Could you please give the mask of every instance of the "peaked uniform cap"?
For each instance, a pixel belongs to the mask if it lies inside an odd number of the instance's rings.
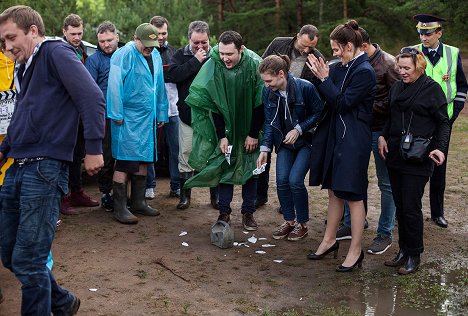
[[[158,32],[156,28],[156,27],[149,23],[144,23],[137,27],[137,28],[135,32],[136,37],[142,42],[145,47],[159,47],[158,36]]]
[[[413,19],[419,21],[415,28],[417,28],[419,33],[422,34],[428,34],[433,32],[440,28],[442,28],[442,24],[439,22],[446,21],[446,19],[442,18],[441,17],[429,14],[418,14],[414,16],[413,15]]]

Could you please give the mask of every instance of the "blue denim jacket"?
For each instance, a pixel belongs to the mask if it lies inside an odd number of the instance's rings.
[[[305,135],[313,128],[320,118],[323,107],[323,103],[314,85],[307,81],[302,79],[296,78],[288,73],[287,86],[287,102],[292,121],[292,127],[297,129],[301,135],[295,145],[299,144],[298,142],[308,141],[311,135]],[[264,135],[260,150],[261,151],[271,152],[274,144],[276,153],[277,152],[289,130],[285,130],[284,125],[280,122],[285,117],[279,113],[280,103],[285,101],[278,92],[266,87],[263,90],[263,99],[265,119],[264,128]]]

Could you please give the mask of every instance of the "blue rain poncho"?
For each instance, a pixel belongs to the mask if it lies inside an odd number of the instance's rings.
[[[119,160],[153,162],[156,158],[156,122],[168,122],[168,103],[164,83],[162,63],[159,53],[155,48],[151,54],[154,68],[153,78],[148,64],[144,57],[137,49],[133,41],[128,43],[112,55],[108,81],[107,102],[107,117],[112,120],[123,120],[123,124],[119,125],[112,121],[111,126],[112,148],[112,156]]]

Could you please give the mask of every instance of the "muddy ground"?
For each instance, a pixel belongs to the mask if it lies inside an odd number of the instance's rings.
[[[61,217],[63,222],[58,231],[53,247],[55,264],[53,271],[59,283],[74,292],[83,301],[78,315],[365,315],[466,315],[468,308],[468,250],[466,245],[468,234],[467,214],[468,176],[468,111],[465,111],[454,127],[449,157],[446,198],[446,217],[449,222],[448,229],[439,228],[429,221],[425,222],[425,250],[420,271],[413,276],[397,276],[396,271],[383,265],[384,260],[390,259],[398,249],[396,242],[384,255],[366,255],[362,269],[346,274],[335,273],[335,269],[344,259],[350,241],[341,241],[338,259],[328,257],[321,261],[308,261],[305,254],[317,247],[324,233],[326,212],[326,192],[316,188],[308,187],[311,214],[309,237],[298,242],[278,241],[271,239],[271,233],[283,219],[277,212],[278,202],[275,190],[275,177],[271,176],[269,202],[255,213],[259,228],[254,236],[267,238],[245,247],[222,250],[210,244],[210,227],[217,217],[217,211],[209,206],[208,188],[194,188],[191,208],[185,211],[175,210],[177,199],[168,197],[169,186],[167,178],[158,178],[157,197],[149,203],[163,214],[155,218],[139,216],[139,224],[131,226],[122,225],[112,220],[112,214],[100,208],[81,209],[81,215]],[[6,300],[0,306],[0,315],[18,315],[20,308],[20,285],[11,273],[0,266],[0,284]],[[369,226],[364,235],[364,247],[369,246],[374,237],[379,214],[379,194],[371,157],[369,177]],[[232,221],[237,242],[245,242],[253,233],[245,234],[241,226],[240,205],[240,193],[238,188],[235,192]],[[91,180],[85,189],[95,198],[99,198],[98,186]],[[430,217],[427,193],[423,202],[424,217]],[[273,244],[277,247],[261,248],[265,243]],[[266,254],[257,254],[255,250],[264,250]],[[178,237],[183,230],[187,235]],[[280,264],[273,260],[283,260]]]

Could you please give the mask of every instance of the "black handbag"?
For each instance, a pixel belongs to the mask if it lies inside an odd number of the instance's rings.
[[[413,137],[410,131],[410,127],[413,115],[412,111],[407,130],[403,131],[403,135],[400,142],[400,154],[403,159],[407,161],[419,163],[423,162],[428,156],[428,152],[431,144],[432,137],[428,139],[420,136]],[[404,113],[402,113],[402,126],[404,126]]]

